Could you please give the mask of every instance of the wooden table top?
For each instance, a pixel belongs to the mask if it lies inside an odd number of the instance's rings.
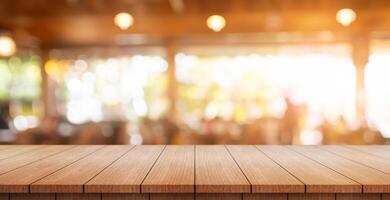
[[[59,145],[47,146],[7,146],[0,146],[0,193],[390,193],[390,146],[263,146],[241,145],[184,145],[122,146],[118,145],[108,146],[63,146]]]

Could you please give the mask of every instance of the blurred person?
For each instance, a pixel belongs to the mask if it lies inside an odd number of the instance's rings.
[[[9,103],[5,103],[1,104],[0,102],[0,143],[9,143],[14,140],[14,135],[10,129],[10,128],[9,124],[11,119],[10,120],[9,107]]]
[[[293,140],[293,139],[299,132],[299,119],[300,115],[299,111],[299,107],[294,104],[288,97],[285,98],[286,106],[286,110],[283,119],[282,125],[282,129],[280,133],[280,143],[283,144],[292,144]]]
[[[9,112],[9,104],[7,103],[3,103],[1,104],[0,105],[0,130],[3,129],[9,129],[9,124],[8,124],[10,119]]]
[[[130,138],[129,132],[128,130],[128,126],[127,122],[118,122],[113,125],[114,133],[112,139],[112,144],[121,144],[126,145],[124,144],[129,144]]]
[[[164,134],[166,138],[165,144],[171,144],[173,143],[175,138],[176,138],[179,131],[178,132],[178,127],[175,122],[167,117],[160,119],[161,126],[162,124]]]
[[[74,144],[79,144],[83,145],[88,144],[96,144],[94,145],[101,144],[105,144],[107,143],[106,138],[104,135],[102,127],[99,124],[90,122],[82,126],[76,133],[72,142]]]
[[[44,119],[41,123],[37,128],[30,129],[21,132],[16,135],[15,143],[18,144],[59,144],[61,140],[60,133],[59,135],[58,128],[58,118],[53,116]]]

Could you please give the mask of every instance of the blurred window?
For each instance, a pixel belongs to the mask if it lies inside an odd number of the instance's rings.
[[[63,115],[72,123],[79,124],[89,121],[130,120],[135,120],[139,118],[146,117],[153,119],[159,118],[167,112],[168,102],[166,95],[167,83],[167,63],[164,58],[158,55],[123,55],[125,56],[101,57],[96,56],[79,59],[51,59],[45,64],[45,69],[50,76],[55,85],[55,92],[57,109]]]
[[[41,84],[40,57],[33,55],[27,56],[16,56],[9,58],[0,59],[0,102],[2,105],[7,107],[7,111],[3,112],[9,112],[10,118],[9,120],[13,119],[13,127],[20,131],[35,127],[38,125],[38,119],[41,114],[40,104]]]
[[[229,48],[225,47],[207,48],[201,48],[197,52],[197,48],[185,49],[176,55],[176,77],[179,84],[178,97],[178,111],[181,117],[188,122],[202,118],[211,119],[215,117],[220,117],[228,120],[232,119],[239,122],[245,122],[259,118],[266,117],[282,118],[286,110],[286,98],[290,99],[293,104],[302,106],[303,111],[301,114],[302,128],[314,128],[324,121],[336,122],[341,116],[351,126],[356,126],[355,113],[355,86],[356,72],[350,56],[350,46],[342,44],[332,45],[301,45]]]
[[[372,128],[378,129],[382,134],[385,138],[390,138],[390,77],[389,79],[390,71],[390,42],[386,41],[373,41],[371,48],[371,54],[369,58],[369,62],[366,67],[365,72],[366,103],[366,113],[367,117],[368,125]]]

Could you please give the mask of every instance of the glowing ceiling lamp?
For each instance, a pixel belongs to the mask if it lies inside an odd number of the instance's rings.
[[[338,22],[344,26],[348,26],[353,22],[354,22],[356,18],[356,14],[353,10],[348,8],[344,8],[344,9],[339,10],[336,15],[336,18]]]
[[[134,20],[133,16],[128,13],[124,12],[121,12],[116,15],[114,19],[115,24],[121,29],[124,30],[128,29],[129,27],[133,25],[134,21]]]
[[[11,37],[7,36],[0,36],[0,56],[7,57],[12,56],[16,51],[16,45],[14,41]]]
[[[207,22],[207,26],[214,31],[217,32],[221,31],[225,26],[226,25],[226,21],[225,21],[224,17],[223,17],[219,15],[213,15],[209,17],[208,16]]]

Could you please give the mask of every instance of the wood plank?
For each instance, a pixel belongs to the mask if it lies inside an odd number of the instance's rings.
[[[151,193],[192,193],[196,190],[194,188],[195,180],[195,165],[194,160],[195,154],[194,145],[177,145],[173,146],[171,145],[166,147],[166,148],[142,184],[142,192]]]
[[[16,147],[16,145],[8,145],[0,144],[0,154],[1,152],[1,151],[5,150],[9,148]]]
[[[279,193],[275,194],[243,194],[243,200],[287,200],[287,194],[284,194]]]
[[[363,192],[378,193],[385,193],[390,192],[390,175],[384,173],[377,170],[336,155],[314,146],[290,146],[290,148],[297,152],[330,168],[340,173],[363,185]]]
[[[381,200],[390,200],[390,194],[382,194],[381,196]]]
[[[70,149],[75,147],[76,146],[55,145],[48,146],[44,145],[46,146],[40,146],[38,149],[27,152],[25,152],[22,154],[11,157],[6,159],[0,160],[0,174],[3,174],[10,171],[23,166],[37,161],[43,159],[47,157]]]
[[[361,185],[350,179],[308,158],[291,150],[286,147],[280,146],[256,146],[269,157],[280,165],[292,174],[306,185],[306,192],[311,193],[331,193],[335,192],[344,193],[348,193],[355,192],[360,193],[362,189]]]
[[[1,151],[13,146],[14,145],[0,145],[0,151]]]
[[[389,159],[385,159],[371,154],[359,151],[342,146],[330,145],[326,145],[328,146],[321,146],[319,147],[323,149],[348,159],[362,164],[379,170],[385,173],[390,174],[390,161]]]
[[[288,200],[334,200],[336,199],[335,194],[329,193],[316,194],[310,193],[305,193],[303,194],[288,194]]]
[[[196,196],[196,200],[242,200],[242,195],[244,194],[240,194],[232,193],[231,194],[225,193],[197,193]]]
[[[75,193],[59,193],[61,194],[56,194],[56,200],[101,200],[101,194],[87,193],[81,193],[83,194]]]
[[[384,146],[390,146],[390,145],[346,145],[347,148],[351,148],[360,151],[370,154],[380,157],[387,158],[385,159],[390,159],[390,148]]]
[[[175,193],[177,194],[170,193],[172,194],[166,193],[153,193],[155,194],[150,194],[150,200],[194,200],[194,194],[182,193]]]
[[[84,192],[109,193],[134,193],[141,193],[141,185],[142,181],[143,181],[165,146],[159,145],[151,145],[149,146],[137,146],[127,153],[117,161],[103,171],[87,183],[84,188]]]
[[[9,200],[9,194],[7,193],[0,193],[0,200]]]
[[[288,172],[266,156],[254,146],[242,145],[230,145],[226,147],[229,150],[233,157],[248,179],[251,185],[253,193],[301,193],[305,192],[305,188],[304,184],[294,177]]]
[[[336,199],[339,200],[381,200],[381,194],[357,194],[351,193],[353,194],[336,194]]]
[[[10,194],[10,200],[55,200],[55,194],[39,194],[21,193],[13,193],[15,194]]]
[[[34,182],[74,162],[103,147],[104,146],[94,146],[79,146],[57,154],[48,157],[28,165],[24,166],[0,176],[0,192],[8,192],[12,193],[23,192],[29,192],[29,185]]]
[[[125,194],[111,193],[103,193],[102,196],[102,200],[149,200],[149,194],[133,194],[129,193]]]
[[[70,192],[79,193],[83,192],[83,185],[86,183],[111,164],[127,152],[134,147],[128,146],[113,145],[111,146],[107,146],[80,160],[38,181],[30,185],[30,191],[34,193],[48,192],[65,193]]]
[[[196,193],[249,193],[251,188],[249,183],[244,175],[233,159],[230,155],[225,146],[217,145],[197,145],[196,148],[195,162],[196,170],[196,177],[195,181],[196,185]]]
[[[7,148],[2,149],[0,152],[0,160],[8,158],[21,154],[32,151],[39,148],[39,146],[37,145],[22,145],[24,146],[17,145],[13,146],[9,145],[7,145]]]

